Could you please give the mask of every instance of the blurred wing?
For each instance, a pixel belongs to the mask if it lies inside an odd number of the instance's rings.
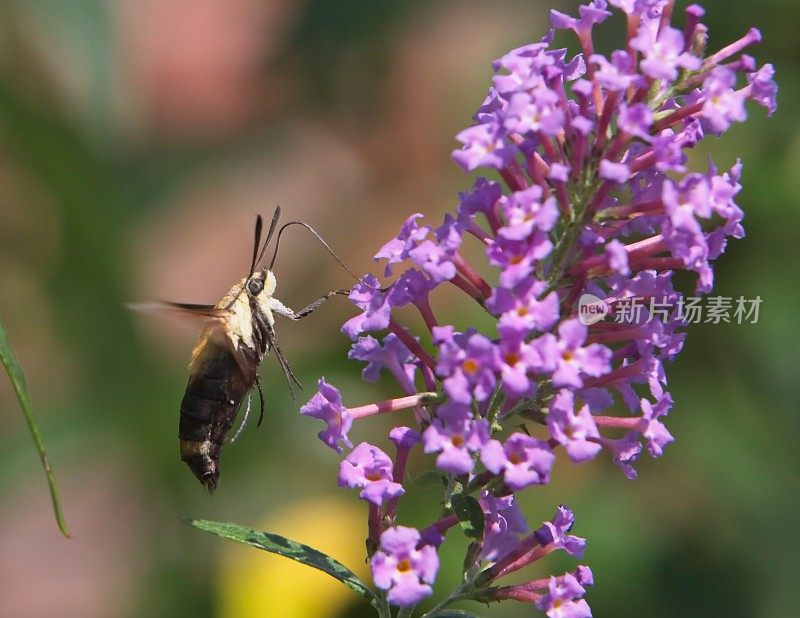
[[[208,345],[217,345],[226,349],[237,362],[244,375],[250,375],[253,371],[253,367],[247,361],[228,336],[227,327],[227,319],[232,314],[229,310],[210,305],[183,303],[161,301],[157,302],[134,304],[128,304],[129,308],[138,311],[168,315],[173,315],[200,321],[205,327],[192,352],[190,368],[195,366]]]
[[[130,309],[141,312],[180,316],[194,319],[198,319],[204,322],[213,322],[226,319],[230,313],[226,310],[217,308],[213,305],[169,302],[165,301],[158,301],[156,302],[129,304],[127,305]]]

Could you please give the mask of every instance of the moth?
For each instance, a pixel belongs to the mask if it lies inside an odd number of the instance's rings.
[[[133,306],[138,309],[155,309],[200,318],[205,325],[191,355],[188,384],[180,406],[179,437],[181,458],[204,487],[211,492],[217,487],[220,475],[219,460],[221,452],[244,399],[248,397],[248,405],[242,425],[246,422],[249,411],[249,395],[253,388],[258,388],[261,408],[258,426],[263,419],[264,393],[258,369],[265,356],[274,353],[284,373],[293,397],[292,382],[302,389],[277,343],[275,328],[275,316],[297,321],[308,316],[328,299],[337,294],[348,294],[350,290],[332,290],[299,311],[294,311],[274,296],[277,282],[272,269],[276,258],[282,232],[290,225],[300,225],[309,230],[350,274],[358,279],[313,228],[302,222],[290,221],[279,229],[273,256],[268,268],[261,270],[261,263],[278,224],[281,209],[277,207],[262,246],[261,241],[263,225],[261,215],[257,216],[251,265],[248,274],[233,285],[216,305],[204,305],[170,302]]]

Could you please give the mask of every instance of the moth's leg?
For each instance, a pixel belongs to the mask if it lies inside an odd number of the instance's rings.
[[[275,346],[275,351],[280,363],[284,369],[285,373],[287,376],[287,380],[290,379],[301,389],[303,389],[302,384],[292,371],[287,360],[282,351],[276,343]],[[291,388],[291,383],[290,386],[290,390],[293,400],[296,400],[295,394]]]
[[[336,295],[349,295],[352,290],[334,290],[327,293],[311,303],[304,308],[296,312],[285,306],[281,302],[276,299],[271,299],[271,309],[282,316],[294,320],[299,320],[306,317],[312,313],[325,302],[332,297]]]
[[[255,382],[259,392],[260,407],[260,411],[259,418],[257,424],[259,428],[263,420],[264,410],[264,396],[261,376],[257,373]]]
[[[285,376],[293,400],[297,400],[292,385],[292,381],[297,384],[298,387],[302,389],[302,385],[293,373],[290,368],[287,360],[277,344],[275,334],[271,327],[266,331],[269,347],[274,350]]]
[[[247,406],[245,412],[244,417],[239,427],[234,436],[230,440],[230,444],[236,441],[246,425],[250,414],[251,408],[251,393],[248,393],[247,400]],[[263,413],[263,405],[262,407],[262,415]],[[259,422],[260,425],[260,419]]]

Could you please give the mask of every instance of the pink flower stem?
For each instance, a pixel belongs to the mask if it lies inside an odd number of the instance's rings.
[[[664,207],[663,201],[659,199],[636,203],[628,204],[623,206],[610,208],[602,214],[616,218],[624,218],[634,214],[660,214]]]
[[[634,261],[664,251],[667,247],[662,235],[659,234],[625,246],[629,261]],[[600,268],[608,268],[608,258],[606,254],[599,254],[585,259],[575,264],[569,271],[571,275],[576,275],[594,270]]]
[[[453,261],[459,273],[470,283],[480,291],[484,298],[488,298],[492,293],[492,288],[472,267],[468,262],[467,263],[457,251],[453,256]]]
[[[584,159],[586,154],[588,138],[576,131],[574,141],[576,145],[572,155],[571,166],[571,175],[574,180],[577,180],[580,176],[583,167]]]
[[[489,470],[485,470],[484,472],[480,473],[473,478],[469,483],[464,493],[470,493],[476,490],[481,488],[497,476]]]
[[[367,548],[368,556],[370,557],[380,548],[381,522],[382,522],[381,509],[380,505],[369,503],[368,520],[368,529]]]
[[[628,260],[634,260],[640,257],[649,256],[663,251],[667,249],[663,236],[659,234],[625,246],[625,249],[628,254]]]
[[[586,280],[585,274],[580,274],[576,279],[574,283],[568,292],[564,299],[564,306],[570,309],[578,298],[578,296],[584,288]]]
[[[531,179],[545,191],[550,190],[546,180],[546,175],[549,171],[549,167],[545,161],[541,157],[538,153],[534,152],[526,158],[527,168],[528,174]]]
[[[641,421],[640,417],[625,417],[603,416],[592,416],[596,424],[603,427],[626,429],[627,430],[637,429]]]
[[[479,585],[484,585],[502,576],[510,565],[514,564],[530,552],[536,548],[541,548],[539,540],[534,532],[521,540],[514,549],[501,558],[493,565],[479,576],[476,582]]]
[[[623,341],[637,339],[647,332],[647,328],[643,326],[638,327],[628,328],[617,330],[610,330],[605,332],[589,334],[586,340],[586,344],[595,343],[606,343]]]
[[[427,294],[413,303],[419,311],[429,331],[432,331],[434,327],[440,326],[432,311]]]
[[[454,285],[466,293],[480,304],[483,305],[486,299],[477,288],[470,283],[460,274],[456,274],[450,281]]]
[[[683,51],[685,52],[691,49],[696,28],[702,15],[702,12],[692,11],[686,10],[686,20],[684,28],[684,46]]]
[[[439,395],[435,392],[425,392],[394,399],[386,400],[353,408],[348,408],[353,420],[414,407],[421,404],[429,403],[438,399]]]
[[[671,19],[672,14],[674,6],[674,0],[669,0],[663,8],[660,22],[659,27],[659,32],[670,25]]]
[[[755,28],[751,28],[745,36],[727,46],[705,59],[703,63],[702,69],[706,70],[713,67],[724,60],[732,56],[750,45],[761,41],[761,33]]]
[[[571,208],[568,193],[564,183],[555,181],[554,184],[556,196],[560,209],[565,216],[571,217]]]
[[[536,592],[534,588],[527,583],[493,588],[480,595],[475,600],[483,602],[498,602],[506,600],[514,600],[529,603],[534,603],[544,596],[543,593]]]
[[[542,558],[552,552],[555,548],[551,543],[550,545],[544,546],[534,547],[530,549],[520,557],[502,568],[496,578],[499,578],[516,571]]]
[[[427,365],[423,364],[421,367],[423,379],[425,383],[426,388],[430,391],[436,391],[436,385],[434,373],[432,369]]]
[[[564,85],[564,81],[562,76],[559,76],[552,79],[548,80],[548,84],[551,89],[556,92],[559,98],[561,108],[564,112],[566,121],[564,126],[568,126],[573,117]]]
[[[624,131],[620,130],[617,135],[611,143],[605,155],[606,160],[616,161],[620,154],[626,147],[630,141],[631,137],[629,134]]]
[[[394,482],[402,483],[404,478],[406,466],[411,447],[410,445],[404,445],[401,443],[397,445],[397,453],[393,467],[392,478]],[[386,513],[386,518],[391,522],[393,522],[396,514],[400,496],[397,496],[390,499],[387,504]]]
[[[599,82],[594,79],[595,67],[587,60],[593,55],[594,51],[593,42],[590,31],[582,32],[577,33],[587,66],[587,76],[593,85],[593,95],[596,111],[599,116],[602,112],[604,103],[601,88]]]
[[[627,42],[626,49],[630,56],[632,63],[635,65],[638,53],[637,50],[633,49],[630,44],[632,40],[636,36],[640,23],[640,15],[636,13],[627,14],[627,27],[626,31],[627,37]]]
[[[629,265],[631,270],[654,269],[666,270],[667,269],[674,270],[681,269],[685,269],[686,265],[683,259],[671,257],[643,257],[633,261]]]
[[[587,380],[584,381],[584,388],[593,388],[612,384],[619,381],[641,375],[646,369],[642,359],[628,365],[615,370],[610,373],[600,377]]]
[[[602,183],[587,207],[587,212],[590,214],[594,214],[599,210],[612,187],[613,183],[605,179]]]
[[[521,175],[518,171],[518,169],[510,165],[499,170],[500,175],[508,186],[513,191],[518,191],[526,188],[526,183]]]
[[[447,530],[458,523],[457,515],[451,514],[442,517],[437,521],[426,528],[421,532],[421,536],[424,538],[427,533],[435,532],[443,536]]]
[[[497,203],[496,203],[490,207],[485,214],[493,234],[496,235],[498,231],[503,225],[501,218],[500,219],[499,207]]]
[[[401,341],[421,362],[432,370],[435,370],[436,362],[422,347],[416,339],[409,334],[407,330],[400,325],[392,318],[390,318],[389,327],[390,331],[394,333]]]
[[[612,115],[615,109],[617,100],[619,95],[619,91],[611,91],[608,96],[601,116],[598,122],[596,133],[597,137],[594,149],[596,152],[600,152],[605,144],[607,137],[607,129]]]
[[[705,97],[695,103],[679,109],[666,116],[653,124],[652,130],[657,133],[679,122],[685,118],[701,111],[705,103]],[[632,163],[631,171],[637,163],[642,157],[640,157]],[[644,158],[651,155],[643,155]]]
[[[467,232],[472,235],[480,241],[485,244],[489,244],[490,240],[488,233],[479,226],[473,221],[468,224],[467,228]]]
[[[542,146],[547,156],[551,163],[556,162],[562,160],[556,148],[549,137],[539,132],[539,139]]]

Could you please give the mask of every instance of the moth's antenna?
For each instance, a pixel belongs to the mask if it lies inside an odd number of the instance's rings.
[[[259,251],[263,222],[261,215],[259,214],[257,217],[255,228],[255,235],[253,248],[253,252],[250,271],[247,278],[249,279],[252,275],[254,271],[257,260],[258,251]]]
[[[265,253],[277,225],[280,215],[280,205],[275,210],[264,244],[259,254],[260,239],[263,227],[263,221],[261,215],[257,215],[255,230],[255,235],[253,251],[253,257],[251,263],[251,267],[247,279],[249,280],[255,271],[256,266],[260,263]],[[244,291],[244,285],[233,299],[227,304],[226,309],[230,309],[239,297]]]
[[[259,254],[257,259],[254,260],[253,271],[255,270],[255,266],[261,262],[264,256],[268,246],[277,226],[281,212],[280,206],[277,206],[275,211],[263,246]]]
[[[279,221],[281,210],[279,205],[275,211],[270,226],[262,248],[261,243],[261,236],[263,228],[263,220],[260,214],[257,217],[255,229],[255,234],[252,259],[248,279],[250,278],[255,271],[256,265],[261,262]],[[259,247],[262,250],[259,252]]]
[[[326,249],[337,262],[341,266],[355,279],[361,283],[364,283],[362,279],[355,274],[338,256],[324,239],[309,225],[303,222],[297,221],[290,221],[281,226],[276,240],[276,244],[272,258],[270,262],[268,270],[272,270],[277,257],[281,235],[286,228],[293,225],[299,225],[303,227],[311,233]]]

